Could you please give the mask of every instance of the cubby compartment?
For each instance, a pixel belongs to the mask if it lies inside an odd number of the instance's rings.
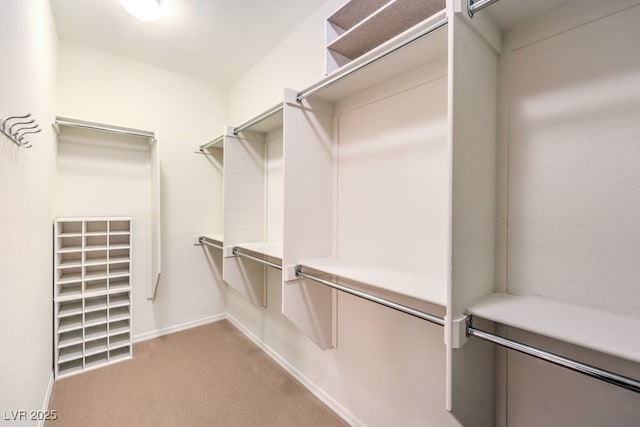
[[[256,306],[266,306],[265,291],[265,266],[258,261],[231,253],[234,248],[260,259],[266,259],[279,266],[282,262],[283,204],[283,107],[279,105],[262,114],[258,119],[234,129],[230,128],[225,136],[224,162],[225,166],[224,193],[224,215],[225,219],[223,273],[224,280],[238,292]]]
[[[123,307],[111,308],[109,310],[109,321],[112,322],[116,322],[127,319],[130,319],[130,315],[129,306],[121,306]]]
[[[131,305],[130,304],[129,292],[123,292],[119,293],[113,293],[109,295],[109,307],[112,308]]]
[[[108,259],[110,264],[117,263],[128,263],[130,260],[130,249],[111,249],[108,253]]]
[[[107,235],[105,234],[103,235],[91,235],[85,236],[85,246],[84,251],[93,251],[98,250],[102,251],[107,249]]]
[[[57,317],[59,318],[71,316],[79,314],[82,314],[83,309],[82,304],[82,300],[69,300],[71,301],[59,302],[58,307]]]
[[[58,355],[57,359],[58,363],[62,363],[83,358],[83,344],[78,344],[67,347],[61,348],[58,351]]]
[[[84,314],[84,327],[88,327],[107,323],[107,310],[97,310],[99,311],[88,312]]]
[[[110,263],[108,266],[108,273],[110,278],[116,278],[130,275],[130,266],[129,262],[119,262],[117,263]]]
[[[98,293],[107,291],[107,279],[98,279],[96,280],[88,280],[84,282],[84,293]]]
[[[108,336],[107,324],[103,324],[101,325],[92,326],[84,328],[84,340],[89,341],[96,340],[104,338]]]
[[[85,340],[84,349],[84,353],[85,357],[100,353],[104,353],[107,349],[107,344],[108,338],[99,338],[101,339],[89,340]]]
[[[80,236],[66,237],[62,237],[58,236],[56,239],[57,245],[57,249],[56,247],[58,253],[77,252],[82,251],[83,247],[83,238]]]
[[[107,256],[108,252],[105,250],[93,250],[84,253],[84,266],[93,265],[107,264]]]
[[[83,340],[83,329],[78,329],[73,331],[58,333],[58,343],[57,348],[61,349],[62,348],[73,346],[78,344],[82,344]]]
[[[109,220],[109,232],[111,235],[122,234],[130,234],[131,228],[131,222],[128,220]]]
[[[85,358],[85,369],[96,368],[108,364],[108,353],[106,352],[99,353],[90,355]]]
[[[131,343],[130,335],[128,331],[127,333],[123,333],[115,335],[109,335],[109,349],[115,349],[123,347],[129,347]]]
[[[68,332],[72,331],[81,330],[83,326],[83,314],[78,314],[76,315],[59,318],[57,324],[57,332],[60,333]]]
[[[130,331],[130,322],[127,318],[126,320],[112,321],[109,324],[109,334],[110,336],[114,335],[118,335]]]
[[[85,313],[96,311],[103,310],[107,308],[107,298],[106,294],[105,295],[93,297],[84,299],[84,309]]]
[[[75,282],[69,283],[56,284],[56,292],[59,299],[77,298],[81,297],[82,293],[82,284],[79,282]]]
[[[114,362],[123,360],[127,359],[131,357],[131,346],[124,346],[126,347],[121,347],[117,349],[111,350],[109,352],[109,360],[110,362]]]
[[[63,269],[57,269],[57,277],[56,281],[59,285],[68,284],[74,283],[82,281],[82,268],[78,267],[71,267]]]
[[[110,278],[109,281],[109,290],[112,291],[116,291],[128,289],[130,288],[130,277],[128,276],[122,276],[124,277]]]
[[[108,270],[106,264],[98,264],[94,265],[89,265],[84,268],[84,277],[85,281],[94,281],[100,279],[106,279]]]
[[[81,357],[81,359],[77,359],[67,362],[61,362],[63,363],[58,362],[58,377],[63,377],[69,375],[75,374],[83,371],[84,365],[84,361]]]
[[[81,236],[83,232],[83,225],[82,221],[66,221],[60,223],[58,235],[62,237],[65,236]]]
[[[74,252],[65,252],[57,254],[57,269],[64,269],[76,267],[80,267],[82,264],[82,252],[78,251]]]
[[[109,237],[109,249],[126,249],[130,248],[130,234],[121,234],[123,235],[118,234],[114,235],[112,233]]]
[[[85,223],[85,236],[98,235],[106,235],[108,230],[107,221],[97,220],[95,221],[89,221]]]

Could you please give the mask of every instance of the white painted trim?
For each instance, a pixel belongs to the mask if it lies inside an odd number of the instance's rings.
[[[221,313],[215,315],[182,323],[168,327],[147,332],[133,336],[133,342],[135,343],[151,339],[170,334],[178,332],[195,327],[226,319],[228,315],[225,313]]]
[[[311,381],[294,366],[256,336],[229,313],[226,313],[226,318],[255,344],[313,394],[346,422],[352,426],[365,426],[366,424],[359,419],[345,407],[337,401],[324,390]]]
[[[55,381],[54,372],[52,369],[50,376],[48,384],[46,389],[42,407],[42,413],[46,413],[48,409],[51,396],[53,388]],[[43,427],[44,425],[45,420],[41,419],[38,423],[38,427]]]

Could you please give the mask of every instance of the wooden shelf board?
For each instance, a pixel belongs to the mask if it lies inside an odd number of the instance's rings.
[[[446,306],[446,280],[442,278],[431,277],[426,275],[391,269],[382,268],[376,265],[369,265],[362,263],[357,263],[338,258],[331,257],[306,260],[300,263],[304,268],[316,270],[325,273],[344,279],[356,282],[391,293],[412,298],[441,306]]]
[[[326,47],[331,50],[351,59],[357,58],[437,13],[444,9],[444,0],[401,0],[388,3],[343,34]]]
[[[640,329],[640,318],[621,315],[592,308],[539,297],[510,295],[505,293],[494,293],[472,305],[468,310],[472,315],[563,341],[636,362],[640,362],[640,341],[636,337]]]

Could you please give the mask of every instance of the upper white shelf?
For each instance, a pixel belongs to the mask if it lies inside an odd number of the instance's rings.
[[[357,1],[352,2],[330,17],[328,21],[344,31],[341,35],[327,45],[328,49],[350,59],[355,59],[396,36],[438,12],[443,10],[445,5],[444,0],[398,0],[383,2],[378,1],[370,2]],[[376,9],[372,8],[381,5]]]
[[[640,362],[640,342],[637,338],[640,327],[640,318],[625,316],[592,308],[538,297],[518,296],[502,293],[493,293],[467,309],[472,315],[521,329],[636,362]]]
[[[304,268],[312,269],[348,280],[353,281],[389,292],[442,306],[446,306],[446,279],[392,269],[382,268],[377,265],[357,263],[334,257],[328,257],[302,261],[300,265]]]
[[[223,233],[208,233],[210,234],[205,234],[201,237],[203,237],[207,240],[217,245],[222,246],[223,246],[224,240]]]
[[[253,252],[272,258],[282,261],[282,255],[283,251],[281,246],[273,243],[267,242],[251,242],[247,243],[241,243],[236,245],[238,248]]]
[[[418,67],[440,59],[447,59],[447,31],[441,28],[423,37],[417,37],[423,32],[433,27],[439,27],[447,22],[446,14],[444,10],[435,14],[401,34],[386,42],[330,74],[303,92],[316,87],[321,87],[341,76],[346,75],[377,57],[382,56],[356,72],[338,80],[325,88],[319,91],[313,96],[330,102],[334,102],[381,83],[402,75]],[[404,47],[394,50],[397,46],[407,43]],[[385,55],[385,51],[394,51]]]

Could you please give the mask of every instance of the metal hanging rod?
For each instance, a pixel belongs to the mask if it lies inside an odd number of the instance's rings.
[[[26,148],[30,148],[33,146],[25,138],[26,135],[31,134],[35,134],[41,132],[39,126],[31,116],[31,112],[21,116],[11,116],[4,120],[0,119],[0,132],[8,138],[13,143],[20,147]]]
[[[403,41],[398,44],[391,47],[377,55],[369,59],[350,69],[344,71],[327,80],[322,81],[298,93],[295,100],[299,103],[310,96],[333,85],[343,79],[351,75],[397,51],[417,41],[447,25],[448,21],[446,16],[437,22],[421,31],[409,39]]]
[[[94,123],[80,121],[72,119],[62,118],[57,118],[55,122],[55,126],[64,126],[87,129],[95,130],[119,134],[131,136],[147,138],[155,140],[155,132],[130,129]]]
[[[223,246],[220,245],[211,241],[207,238],[204,236],[200,236],[198,239],[198,243],[201,245],[205,245],[218,249],[223,250]]]
[[[278,270],[282,270],[282,266],[264,259],[247,254],[243,252],[240,252],[241,248],[235,246],[232,251],[233,255],[242,257],[253,260],[259,262],[276,269]]]
[[[475,13],[495,3],[500,0],[477,0],[479,1],[471,0],[467,0],[467,9],[469,17],[473,17]]]
[[[241,131],[254,125],[262,121],[283,110],[284,106],[282,102],[259,115],[243,123],[238,126],[233,128],[233,135],[238,135]]]
[[[300,277],[309,279],[329,287],[352,295],[378,304],[435,324],[440,326],[444,326],[444,318],[425,312],[379,297],[367,293],[356,289],[327,280],[318,277],[307,273],[302,272],[302,265],[296,265],[296,277]]]
[[[224,137],[224,135],[220,135],[220,136],[204,144],[199,147],[199,152],[200,150],[201,154],[204,154],[204,150],[205,150],[211,146],[215,145],[223,141]]]
[[[493,343],[531,356],[603,381],[635,392],[640,394],[640,382],[631,378],[617,374],[565,357],[549,352],[506,338],[472,327],[472,315],[467,316],[466,335],[476,337]]]

